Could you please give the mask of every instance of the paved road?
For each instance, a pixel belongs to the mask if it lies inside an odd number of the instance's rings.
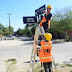
[[[4,60],[11,59],[11,58],[13,59],[14,57],[19,62],[20,66],[22,66],[23,67],[22,64],[25,66],[23,69],[26,69],[26,67],[28,67],[29,64],[27,64],[26,63],[24,64],[24,62],[26,62],[30,60],[31,50],[32,49],[32,43],[33,41],[31,41],[31,39],[24,39],[22,40],[22,43],[18,41],[18,42],[15,43],[18,43],[19,42],[20,44],[18,44],[18,46],[14,45],[12,46],[12,45],[10,45],[8,46],[8,44],[7,45],[4,45],[4,46],[2,45],[2,46],[0,46],[0,72],[6,72],[5,70],[7,69],[5,68],[5,63]],[[13,41],[12,41],[12,44],[13,44]],[[27,66],[25,66],[26,64]],[[5,42],[4,42],[5,43]],[[7,42],[6,43],[7,43]],[[21,44],[21,45],[20,45]]]
[[[56,62],[59,63],[65,63],[69,62],[67,63],[71,62],[72,64],[72,59],[71,61],[72,57],[72,42],[61,42],[55,43],[54,41],[53,48],[53,54]]]
[[[16,46],[11,46],[7,47],[9,46],[5,47],[7,46],[3,47],[5,46],[1,47],[0,48],[0,58],[1,60],[11,58],[19,58],[21,61],[21,58],[25,60],[22,61],[29,60],[30,54],[31,54],[32,42],[34,42],[29,40],[28,42],[28,38],[26,42],[26,40],[21,42],[24,42],[20,45]],[[13,42],[13,41],[12,40],[12,42]]]
[[[30,38],[30,40],[28,39],[24,39],[23,41],[22,39],[23,44],[18,46],[8,47],[0,47],[0,61],[12,58],[14,58],[21,62],[22,63],[29,61],[30,59],[31,54],[32,44],[33,40],[32,42]],[[65,61],[70,61],[71,58],[72,60],[72,42],[53,42],[53,52],[54,58],[57,63],[63,63]],[[1,72],[1,71],[0,70],[0,72]]]

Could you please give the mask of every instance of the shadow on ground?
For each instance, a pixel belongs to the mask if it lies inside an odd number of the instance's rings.
[[[33,45],[33,42],[28,42],[30,43],[26,43],[23,45]]]
[[[55,44],[62,44],[66,41],[57,41],[53,40],[52,43]]]
[[[40,62],[40,60],[35,60],[35,62]],[[23,62],[26,63],[30,63],[30,61],[25,61],[27,62]]]
[[[53,40],[52,43],[55,44],[62,44],[66,42],[64,41],[57,41]],[[30,43],[26,43],[23,45],[32,45],[34,43],[32,42],[28,42]],[[23,39],[25,40],[21,40],[24,41],[33,41],[33,39]]]
[[[65,61],[62,63],[67,64],[72,64],[72,58],[68,61]]]
[[[33,41],[33,39],[21,39],[21,41]]]
[[[66,42],[63,40],[52,40],[52,43],[55,44],[62,44]],[[33,39],[31,38],[26,38],[22,39],[19,40],[23,41],[33,41]],[[28,43],[25,43],[25,45],[29,44],[29,45],[34,43],[32,42]]]

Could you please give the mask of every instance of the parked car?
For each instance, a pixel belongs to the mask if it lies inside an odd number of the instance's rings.
[[[5,40],[14,40],[14,37],[12,36],[8,36],[3,39]]]

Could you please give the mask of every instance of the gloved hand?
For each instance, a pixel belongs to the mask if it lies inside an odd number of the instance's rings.
[[[42,26],[42,22],[40,22],[40,26]]]

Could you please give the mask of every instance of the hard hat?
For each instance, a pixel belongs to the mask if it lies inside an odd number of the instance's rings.
[[[51,8],[52,10],[52,6],[50,5],[48,5],[47,8]]]
[[[53,38],[52,37],[51,33],[45,33],[45,37],[47,41],[49,41]]]

